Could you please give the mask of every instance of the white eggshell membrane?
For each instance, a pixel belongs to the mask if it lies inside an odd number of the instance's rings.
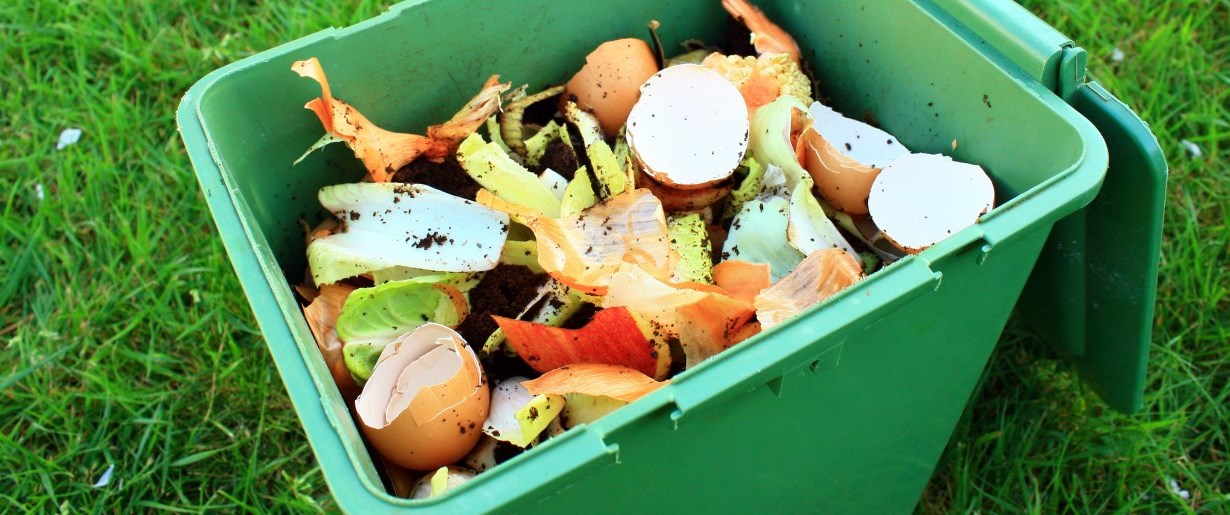
[[[979,218],[994,206],[994,185],[980,166],[957,162],[946,156],[930,154],[910,154],[890,162],[880,173],[873,184],[869,199],[870,217],[894,245],[909,253],[916,253],[977,222]]]
[[[894,136],[882,130],[857,120],[851,119],[818,102],[814,102],[808,110],[813,120],[813,127],[821,136],[844,156],[864,166],[881,169],[894,160],[910,152]]]
[[[647,173],[662,184],[681,189],[698,189],[712,185],[729,177],[740,163],[747,149],[750,124],[742,96],[733,84],[715,72],[698,65],[676,65],[658,72],[642,85],[640,98],[634,106],[628,119],[626,136],[629,146]]]
[[[443,325],[427,323],[386,346],[361,394],[355,399],[355,408],[369,442],[389,461],[413,470],[429,470],[455,462],[469,452],[482,434],[476,426],[488,416],[489,392],[484,382],[478,358],[455,331]]]
[[[883,166],[908,152],[892,135],[862,122],[850,119],[817,102],[810,107],[809,112],[813,119],[812,128],[802,136],[808,148],[805,163],[821,194],[832,206],[846,213],[860,215],[868,213],[867,200],[871,186]]]

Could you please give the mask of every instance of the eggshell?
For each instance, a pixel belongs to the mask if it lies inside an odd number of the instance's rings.
[[[657,62],[649,45],[640,39],[626,38],[606,42],[599,46],[586,57],[586,63],[567,84],[564,93],[561,97],[560,109],[561,113],[567,101],[574,100],[582,109],[593,113],[600,121],[603,131],[607,137],[615,136],[625,123],[634,105],[640,96],[640,86],[658,70]]]
[[[889,241],[905,252],[914,254],[977,222],[980,216],[992,209],[994,201],[994,188],[990,179],[980,166],[957,162],[946,156],[929,154],[909,154],[888,164],[874,181],[869,200],[870,216]]]
[[[440,324],[428,323],[392,342],[385,348],[355,405],[365,435],[380,454],[390,461],[410,469],[424,471],[451,464],[465,456],[475,445],[482,434],[481,426],[489,411],[490,393],[477,357],[456,332]]]
[[[701,210],[722,200],[732,191],[732,186],[729,182],[721,183],[708,188],[691,190],[671,188],[656,181],[645,173],[636,173],[636,187],[650,190],[661,202],[666,213],[689,212]]]
[[[414,484],[409,497],[415,499],[425,499],[446,493],[473,479],[477,473],[473,470],[461,467],[450,466],[441,470],[425,475]],[[433,485],[438,481],[441,485]],[[439,492],[434,491],[439,487]]]
[[[647,174],[668,187],[687,190],[708,188],[729,178],[742,160],[749,144],[750,125],[744,100],[738,89],[728,80],[712,70],[698,65],[676,65],[658,72],[641,87],[641,95],[628,118],[626,137],[631,151]]]
[[[529,393],[521,384],[528,379],[520,376],[514,376],[499,382],[493,389],[490,413],[481,430],[488,436],[498,441],[506,441],[520,448],[525,448],[538,439],[539,435],[559,413],[564,408],[564,398],[555,395],[535,396]]]
[[[859,121],[847,118],[828,107],[817,102],[812,104],[809,111],[814,123],[801,136],[804,146],[804,164],[825,199],[837,209],[849,214],[868,214],[867,199],[873,182],[883,167],[893,160],[909,153],[908,149],[889,133]]]

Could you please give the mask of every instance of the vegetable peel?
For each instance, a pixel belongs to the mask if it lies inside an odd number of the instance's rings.
[[[631,259],[659,277],[669,277],[679,254],[671,247],[665,215],[660,201],[648,190],[638,189],[612,198],[573,216],[555,219],[528,208],[510,203],[491,194],[480,191],[478,199],[480,203],[508,214],[531,229],[535,233],[540,266],[555,279],[584,293],[603,295],[611,284],[611,276],[626,259]]]
[[[581,394],[592,396],[604,396],[626,402],[632,402],[670,383],[670,381],[657,381],[650,377],[635,370],[619,366],[600,364],[580,364],[562,367],[552,370],[533,380],[524,381],[522,385],[532,394],[551,394],[558,395]]]
[[[652,377],[663,378],[670,370],[670,349],[660,342],[648,338],[634,314],[625,308],[602,309],[584,326],[578,329],[568,329],[495,316],[495,320],[504,333],[508,343],[531,368],[544,373],[563,366],[587,363],[597,363],[627,367]]]
[[[318,59],[314,57],[292,64],[292,70],[299,75],[316,81],[321,86],[321,96],[308,102],[305,107],[315,113],[327,133],[345,142],[363,162],[374,182],[388,182],[397,170],[421,156],[440,163],[453,152],[461,141],[480,127],[500,106],[500,96],[511,84],[499,84],[497,74],[489,77],[478,94],[447,122],[429,127],[425,136],[392,132],[378,127],[351,105],[333,96],[325,73]]]
[[[612,278],[610,288],[602,303],[605,308],[626,307],[635,311],[653,323],[668,338],[677,338],[686,358],[686,367],[690,368],[734,344],[733,335],[755,315],[752,305],[735,298],[719,287],[695,283],[670,284],[654,277],[633,263],[623,263]]]
[[[780,324],[862,279],[860,260],[839,249],[825,249],[812,253],[785,277],[757,295],[754,302],[757,318],[764,330]]]

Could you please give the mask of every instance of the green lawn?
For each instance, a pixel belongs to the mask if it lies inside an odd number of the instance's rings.
[[[0,487],[0,511],[116,511],[128,507],[188,510],[328,509],[334,506],[215,232],[175,129],[173,114],[182,93],[200,76],[221,65],[331,25],[347,25],[373,15],[389,2],[191,0],[137,1],[27,0],[0,2],[0,326]],[[918,509],[924,512],[1230,511],[1230,251],[1230,161],[1230,4],[1223,0],[1157,1],[1031,1],[1028,6],[1090,51],[1090,75],[1132,105],[1153,126],[1171,165],[1156,324],[1145,409],[1133,418],[1113,413],[1028,334],[1010,326],[978,394],[957,430]],[[57,134],[73,126],[85,131],[80,143],[56,152]],[[113,463],[111,485],[90,487]],[[1202,158],[1181,148],[1180,139],[1198,144]]]

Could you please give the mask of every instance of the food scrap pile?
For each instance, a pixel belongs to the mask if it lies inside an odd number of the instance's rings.
[[[295,63],[292,70],[319,83],[322,95],[306,104],[324,127],[325,135],[308,152],[337,141],[348,145],[370,174],[364,182],[324,187],[318,201],[335,216],[308,233],[309,283],[295,287],[305,302],[304,313],[332,375],[398,494],[423,497],[440,493],[573,426],[590,422],[669,383],[670,377],[791,318],[906,254],[917,253],[977,221],[994,203],[993,185],[981,168],[937,155],[912,153],[892,135],[816,102],[795,40],[744,0],[723,0],[737,30],[725,50],[696,45],[669,59],[660,47],[634,37],[601,43],[569,82],[532,93],[490,77],[456,115],[419,135],[390,132],[373,124],[353,106],[333,96],[322,65],[314,58]]]

